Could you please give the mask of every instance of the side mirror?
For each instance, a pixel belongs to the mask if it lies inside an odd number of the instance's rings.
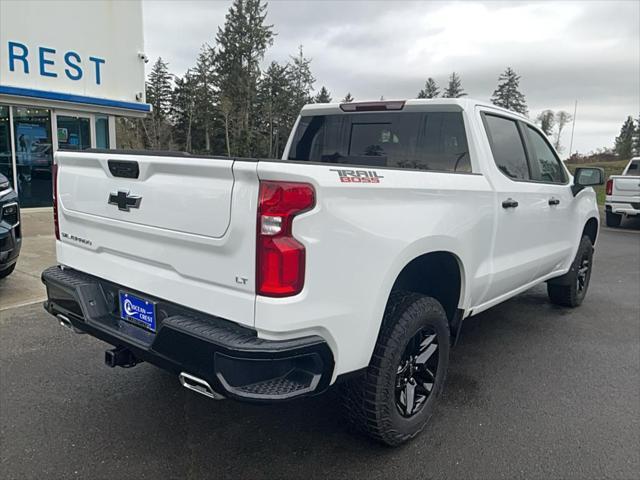
[[[603,185],[605,181],[604,169],[596,167],[580,167],[576,169],[574,176],[574,183],[571,188],[574,196],[586,187],[592,186]]]

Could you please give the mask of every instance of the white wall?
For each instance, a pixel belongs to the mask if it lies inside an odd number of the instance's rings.
[[[141,0],[101,0],[79,1],[59,0],[55,1],[31,0],[0,0],[0,86],[25,88],[128,102],[139,103],[145,99],[136,100],[136,94],[144,92],[144,63],[137,54],[144,51]],[[28,49],[27,61],[29,71],[25,73],[25,64],[20,58],[24,52],[22,45]],[[100,80],[96,74],[97,61],[91,61],[91,57],[105,61],[99,65]],[[13,52],[13,71],[11,71],[11,52]],[[54,53],[45,49],[54,49]]]

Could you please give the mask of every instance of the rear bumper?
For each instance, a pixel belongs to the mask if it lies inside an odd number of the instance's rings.
[[[613,201],[607,200],[605,203],[605,210],[617,214],[636,215],[640,215],[640,202],[624,201],[618,201],[620,200]]]
[[[322,338],[314,336],[282,341],[271,341],[258,338],[255,331],[216,317],[206,315],[77,271],[56,266],[42,272],[42,280],[47,288],[46,310],[54,316],[62,315],[68,319],[75,329],[88,333],[114,346],[128,349],[136,358],[150,363],[176,374],[185,373],[205,379],[217,393],[236,399],[258,402],[276,402],[322,392],[328,387],[333,373],[334,361],[330,348]],[[118,290],[126,290],[156,302],[157,333],[150,332],[119,319]]]

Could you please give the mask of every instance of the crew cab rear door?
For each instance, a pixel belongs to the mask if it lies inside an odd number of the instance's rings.
[[[492,170],[492,180],[496,192],[497,226],[494,246],[492,282],[484,300],[490,301],[528,284],[559,267],[570,251],[573,244],[569,232],[574,230],[565,225],[571,206],[570,189],[565,177],[565,185],[557,185],[535,180],[529,162],[530,153],[527,126],[518,119],[499,112],[488,110],[481,113],[493,160],[487,162],[487,168]]]

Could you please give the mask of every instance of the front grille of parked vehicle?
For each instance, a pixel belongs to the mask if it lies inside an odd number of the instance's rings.
[[[14,226],[18,223],[18,212],[19,212],[17,203],[10,203],[12,204],[7,204],[1,207],[1,213],[0,217],[3,222],[7,222],[9,225]]]

